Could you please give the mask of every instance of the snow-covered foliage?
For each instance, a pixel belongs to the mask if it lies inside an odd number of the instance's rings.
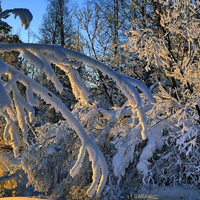
[[[77,148],[80,148],[80,142],[75,139],[76,137],[74,131],[70,130],[68,126],[65,121],[64,121],[54,125],[52,124],[46,124],[36,129],[35,131],[38,136],[36,139],[37,141],[23,154],[22,159],[22,166],[23,170],[27,173],[29,182],[28,183],[29,185],[33,185],[36,190],[41,192],[45,192],[49,194],[54,199],[58,198],[58,197],[63,195],[64,191],[70,191],[70,186],[67,182],[71,179],[70,176],[70,170],[74,161],[74,156],[76,158]]]
[[[144,173],[143,180],[145,184],[152,183],[163,184],[192,183],[199,186],[199,182],[195,177],[199,175],[196,169],[196,163],[199,163],[198,143],[199,131],[198,132],[200,114],[199,103],[199,73],[199,28],[200,23],[199,18],[199,1],[177,0],[179,1],[147,1],[143,6],[144,12],[146,17],[144,23],[140,23],[144,19],[138,18],[132,21],[134,29],[126,32],[129,38],[129,42],[123,46],[128,51],[137,53],[139,59],[146,62],[146,70],[151,74],[151,78],[154,83],[150,88],[157,102],[153,104],[153,108],[146,113],[149,124],[150,134],[148,143],[140,155],[140,161],[137,166],[138,170]],[[162,153],[157,153],[157,150],[163,145]],[[162,140],[155,139],[154,133],[157,132],[156,137],[162,138]],[[176,174],[175,170],[179,171]]]
[[[9,79],[6,83],[1,83],[0,87],[1,93],[0,106],[1,104],[1,115],[6,119],[6,126],[4,130],[4,140],[9,142],[12,146],[15,157],[19,156],[19,149],[21,145],[24,149],[28,144],[27,138],[28,132],[28,128],[27,123],[32,121],[34,114],[34,107],[37,103],[35,96],[36,95],[54,107],[56,111],[61,113],[69,127],[75,130],[81,141],[81,145],[77,160],[74,164],[70,171],[70,175],[74,177],[79,173],[86,153],[88,151],[90,162],[91,160],[93,174],[92,178],[93,180],[91,185],[87,192],[88,196],[100,195],[106,183],[108,174],[108,167],[105,159],[102,153],[96,144],[88,134],[80,123],[60,99],[53,93],[39,83],[33,80],[13,67],[1,61],[1,75],[6,74],[8,75]],[[118,86],[127,98],[127,102],[122,108],[118,109],[114,118],[119,119],[127,115],[125,105],[129,105],[128,114],[130,117],[132,112],[135,113],[138,118],[141,133],[143,141],[148,138],[147,126],[147,122],[144,109],[144,105],[139,92],[136,87],[142,91],[149,102],[153,102],[153,97],[147,87],[140,82],[132,78],[119,74],[107,66],[99,62],[80,53],[58,46],[34,44],[10,44],[0,43],[0,53],[15,51],[18,51],[28,62],[38,68],[39,72],[41,69],[45,72],[47,79],[51,80],[57,90],[62,94],[63,88],[61,83],[58,79],[51,66],[51,63],[53,63],[66,73],[69,77],[73,91],[77,99],[81,102],[87,104],[90,95],[89,91],[85,85],[76,69],[79,64],[69,61],[71,59],[83,62],[88,65],[97,69],[114,80]],[[0,17],[2,18],[10,12],[20,16],[23,24],[27,27],[32,19],[32,16],[27,9],[15,9],[2,12]],[[26,88],[25,98],[20,92],[17,83],[23,84]],[[45,192],[52,186],[50,181],[48,186],[41,186]],[[55,150],[53,146],[48,151],[51,155]],[[28,176],[32,182],[34,176]],[[37,186],[36,184],[36,189],[42,189]],[[45,163],[41,162],[42,163],[45,167]],[[38,160],[34,162],[37,164]]]
[[[9,76],[9,80],[0,82],[1,97],[0,102],[0,111],[6,122],[4,129],[4,138],[12,147],[15,156],[22,155],[21,161],[23,170],[27,173],[29,184],[34,186],[38,190],[46,193],[53,199],[63,196],[76,199],[83,198],[86,189],[88,196],[97,199],[101,194],[103,199],[128,199],[127,194],[133,197],[137,192],[150,186],[160,185],[193,184],[199,188],[199,165],[200,161],[199,144],[200,103],[199,82],[199,19],[199,1],[192,2],[187,0],[179,1],[148,1],[142,6],[150,19],[141,24],[142,19],[133,21],[134,30],[130,30],[127,34],[130,40],[124,47],[129,51],[136,53],[141,63],[146,63],[146,69],[149,73],[153,82],[150,90],[138,80],[121,74],[100,62],[80,53],[59,46],[34,44],[0,44],[0,53],[17,51],[31,64],[37,67],[39,74],[42,70],[55,87],[58,93],[63,94],[63,86],[52,68],[51,62],[64,71],[69,78],[74,95],[77,100],[71,112],[66,106],[56,95],[41,84],[33,80],[16,69],[0,60],[0,72],[2,78],[5,73]],[[120,103],[111,109],[104,103],[104,99],[92,95],[82,79],[78,71],[82,63],[100,71],[105,76],[112,78],[120,92]],[[56,124],[45,124],[34,129],[33,143],[29,146],[30,141],[29,134],[30,120],[35,121],[34,117],[35,107],[41,99],[61,113],[63,118]],[[26,90],[23,94],[19,89],[19,83],[25,86]],[[24,154],[20,152],[23,146]]]

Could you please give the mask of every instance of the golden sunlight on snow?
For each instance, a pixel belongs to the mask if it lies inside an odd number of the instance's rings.
[[[21,197],[7,197],[5,198],[0,198],[0,200],[40,200],[42,199],[35,198]],[[44,200],[44,199],[43,198],[43,200]],[[47,199],[46,198],[46,200],[47,200]]]

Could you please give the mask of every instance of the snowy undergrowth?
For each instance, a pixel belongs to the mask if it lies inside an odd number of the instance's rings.
[[[80,141],[75,140],[77,136],[75,136],[73,131],[69,129],[65,121],[54,124],[46,124],[41,127],[36,129],[36,134],[38,135],[36,143],[29,148],[22,156],[22,167],[28,177],[29,182],[28,183],[29,185],[33,185],[36,191],[44,192],[49,195],[54,199],[63,195],[64,191],[69,191],[70,185],[66,186],[71,179],[70,174],[70,170],[75,160],[73,158],[77,156],[78,148],[80,148]]]

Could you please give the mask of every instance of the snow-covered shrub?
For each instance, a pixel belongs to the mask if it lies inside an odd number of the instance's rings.
[[[69,177],[69,173],[74,178],[80,171],[87,151],[92,169],[92,183],[87,191],[88,196],[92,197],[96,194],[97,198],[101,193],[106,183],[108,174],[108,166],[104,157],[97,144],[103,146],[106,142],[106,138],[113,123],[126,116],[137,118],[137,124],[132,118],[129,122],[130,126],[138,126],[140,137],[144,140],[148,138],[147,121],[145,114],[144,102],[141,97],[141,91],[149,103],[154,101],[152,94],[146,86],[140,82],[130,77],[117,73],[109,67],[99,62],[80,53],[59,46],[51,45],[29,44],[10,44],[0,43],[0,53],[13,51],[17,51],[31,64],[37,67],[38,71],[43,70],[48,78],[54,85],[57,91],[62,94],[63,86],[52,69],[51,62],[66,73],[69,78],[74,95],[81,105],[88,105],[90,93],[80,76],[78,72],[79,64],[71,60],[73,60],[81,62],[101,71],[103,75],[112,78],[128,101],[120,108],[114,111],[108,111],[109,118],[101,108],[90,112],[85,117],[86,121],[94,115],[101,113],[109,120],[107,126],[102,129],[99,138],[94,137],[94,131],[91,135],[91,130],[84,127],[83,121],[76,113],[72,114],[63,102],[52,92],[39,83],[35,81],[18,70],[0,60],[0,75],[7,74],[10,79],[6,82],[0,82],[0,91],[1,95],[0,104],[0,114],[5,118],[6,124],[4,131],[4,139],[12,146],[15,158],[20,154],[19,150],[20,146],[26,148],[29,142],[28,137],[28,122],[33,120],[35,112],[34,106],[37,106],[36,95],[47,103],[54,107],[55,111],[61,113],[67,124],[69,130],[66,129],[65,138],[72,128],[81,140],[80,148],[77,160],[69,171],[60,175]],[[56,163],[51,158],[60,147],[64,148],[66,139],[59,144],[60,136],[58,132],[57,140],[53,142],[58,145],[49,147],[49,142],[45,143],[45,137],[48,141],[52,139],[44,135],[44,139],[40,139],[40,142],[30,147],[28,155],[35,155],[29,160],[30,156],[23,155],[23,161],[24,169],[28,174],[29,181],[35,185],[36,189],[48,192],[56,187],[55,190],[63,190],[66,179],[61,178],[56,167],[61,167],[53,164],[64,164],[58,155]],[[11,12],[20,17],[23,25],[27,28],[32,18],[31,13],[25,9],[13,9],[0,13],[0,19]],[[116,173],[124,175],[124,170],[132,160],[131,153],[129,158],[127,158],[126,164]],[[26,90],[25,96],[21,95],[17,82],[25,86]],[[59,191],[52,191],[54,195],[63,193]],[[60,151],[61,157],[69,153]],[[41,158],[42,154],[51,155],[46,157]],[[46,173],[43,180],[40,179],[44,172]],[[54,181],[58,181],[58,187],[54,185]],[[67,168],[69,168],[69,164],[65,163]],[[133,142],[129,142],[129,146],[133,144]],[[37,165],[34,172],[34,165]],[[44,140],[44,144],[39,143]],[[52,176],[52,171],[56,173]],[[104,140],[100,139],[104,136]],[[27,164],[30,160],[30,165]],[[50,178],[49,182],[46,180]],[[126,109],[126,106],[130,107]],[[97,140],[97,143],[93,140]],[[45,166],[48,166],[47,170]],[[33,171],[31,175],[30,171]]]
[[[199,1],[180,0],[176,1],[147,1],[143,4],[138,4],[133,2],[137,17],[132,20],[132,25],[133,29],[127,32],[130,41],[124,45],[126,50],[137,54],[139,60],[146,63],[145,69],[151,74],[151,80],[155,83],[151,86],[151,90],[156,101],[153,105],[153,108],[146,112],[148,121],[149,135],[149,140],[142,152],[139,152],[139,162],[137,165],[138,170],[142,172],[144,185],[156,184],[161,185],[193,184],[199,187],[199,182],[198,178],[199,174],[199,133],[200,112],[199,103],[200,96],[199,89],[199,77],[200,73],[199,68],[199,50],[200,46],[199,41],[199,28],[200,24],[199,15]],[[157,131],[156,135],[157,139],[153,136]],[[140,22],[144,19],[144,24]],[[158,151],[161,146],[162,150]]]
[[[27,173],[28,179],[28,184],[34,186],[35,190],[51,195],[54,199],[58,197],[63,195],[64,191],[70,192],[69,191],[70,186],[69,182],[72,181],[70,175],[70,170],[74,163],[74,159],[77,155],[78,149],[81,145],[79,140],[76,140],[76,136],[74,132],[70,130],[65,121],[63,121],[56,124],[46,124],[36,129],[35,132],[38,136],[34,144],[26,151],[24,153],[22,157],[22,166],[23,170]]]

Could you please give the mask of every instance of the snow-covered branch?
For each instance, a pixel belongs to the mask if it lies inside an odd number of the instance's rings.
[[[28,9],[20,8],[14,8],[16,9],[12,9],[6,10],[0,13],[0,19],[5,18],[11,13],[15,15],[15,19],[18,15],[21,21],[21,25],[25,27],[26,30],[29,26],[31,21],[32,21],[33,17],[31,13]]]
[[[34,112],[32,106],[37,104],[33,93],[37,94],[48,103],[54,107],[56,111],[61,113],[71,128],[75,130],[81,140],[82,144],[79,153],[78,158],[74,166],[70,172],[71,176],[73,177],[79,173],[86,150],[89,154],[89,157],[92,163],[93,175],[93,182],[87,193],[91,198],[95,193],[99,196],[107,180],[108,168],[105,159],[97,146],[94,142],[88,135],[78,120],[73,115],[61,100],[45,87],[26,76],[14,68],[2,62],[3,69],[1,74],[5,73],[9,74],[10,80],[5,86],[1,85],[2,94],[5,100],[1,100],[2,107],[7,108],[2,114],[7,120],[8,127],[5,135],[11,134],[11,136],[16,156],[19,151],[19,145],[18,134],[13,130],[15,126],[15,120],[10,120],[7,106],[14,112],[15,107],[17,114],[18,123],[23,135],[24,143],[26,140],[28,130],[25,117],[25,109],[29,114],[29,118],[31,118]],[[78,72],[76,69],[78,64],[70,62],[68,59],[72,59],[83,62],[88,65],[100,70],[105,75],[107,75],[115,81],[128,100],[128,104],[135,113],[136,110],[139,120],[139,122],[142,127],[142,138],[145,139],[148,137],[147,130],[147,122],[143,105],[139,92],[136,87],[142,91],[150,102],[153,102],[153,97],[149,90],[145,85],[138,81],[120,74],[113,70],[109,67],[97,61],[82,54],[59,46],[34,44],[2,44],[0,46],[0,52],[3,53],[9,51],[18,51],[32,64],[36,66],[40,70],[44,70],[47,77],[49,79],[53,82],[57,90],[61,93],[63,89],[62,85],[58,79],[51,66],[51,63],[54,63],[68,75],[74,93],[77,99],[84,103],[87,103],[90,93],[83,81],[82,81]],[[26,101],[20,94],[16,85],[17,81],[26,86]],[[9,90],[13,92],[13,104],[8,94]],[[120,117],[123,113],[123,107],[115,117]],[[128,114],[131,115],[131,110],[129,109]],[[6,87],[8,91],[5,90]]]
[[[70,58],[74,59],[78,61],[81,61],[88,65],[101,71],[104,75],[108,75],[111,78],[116,82],[118,86],[128,99],[129,103],[134,110],[136,110],[142,127],[142,138],[145,139],[148,137],[147,130],[147,123],[143,106],[141,98],[139,92],[136,87],[143,91],[143,92],[150,102],[153,102],[153,97],[149,89],[145,85],[138,81],[134,79],[120,74],[109,67],[100,62],[85,55],[74,51],[69,49],[63,48],[60,46],[47,45],[33,44],[1,44],[0,49],[1,52],[10,51],[15,50],[20,52],[24,52],[30,51],[24,55],[32,64],[39,65],[39,67],[44,66],[45,72],[48,78],[52,80],[58,90],[61,91],[60,83],[58,79],[52,79],[52,77],[56,77],[54,73],[50,67],[50,63],[45,58],[49,58],[51,55],[51,62],[57,64],[58,60],[59,60],[58,66],[68,74],[72,84],[73,90],[76,96],[83,97],[82,99],[87,100],[89,93],[86,87],[81,80],[78,74],[74,69],[70,70],[69,67],[69,61],[66,59]]]

